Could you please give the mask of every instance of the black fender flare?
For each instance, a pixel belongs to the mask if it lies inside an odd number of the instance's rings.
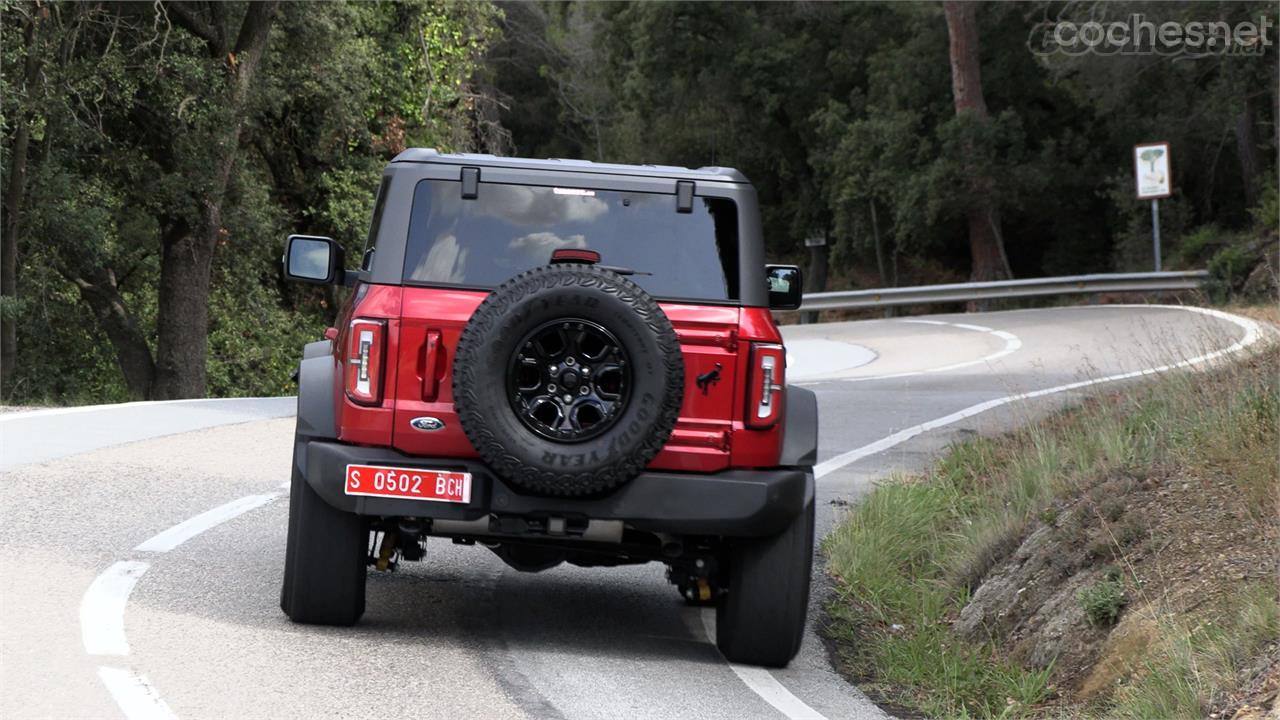
[[[305,344],[299,368],[294,461],[299,471],[306,473],[306,444],[312,439],[337,440],[337,430],[335,399],[335,382],[338,376],[338,367],[333,356],[333,343],[328,339]]]
[[[818,407],[816,395],[813,391],[789,384],[786,389],[786,401],[782,448],[779,465],[790,467],[813,467],[817,460],[818,432]]]

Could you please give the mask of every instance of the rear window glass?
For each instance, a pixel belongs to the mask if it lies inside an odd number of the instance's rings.
[[[655,297],[674,299],[737,300],[737,221],[735,204],[728,199],[695,197],[692,213],[677,213],[675,195],[482,183],[476,199],[462,200],[460,182],[423,180],[416,187],[410,223],[404,278],[408,282],[484,288],[493,288],[519,272],[547,263],[555,249],[584,248],[600,252],[603,264],[637,271],[630,278]]]

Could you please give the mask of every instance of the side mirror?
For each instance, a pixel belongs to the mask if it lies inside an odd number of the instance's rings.
[[[776,310],[795,310],[800,307],[802,299],[802,277],[799,267],[788,265],[766,265],[766,275],[768,287],[769,308]]]
[[[283,259],[286,279],[316,284],[338,284],[344,282],[344,252],[342,246],[329,238],[316,236],[292,235],[287,238],[286,253]]]

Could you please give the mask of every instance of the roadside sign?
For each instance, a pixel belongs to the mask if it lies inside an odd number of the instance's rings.
[[[1134,147],[1134,159],[1136,190],[1138,199],[1153,199],[1166,198],[1171,195],[1170,155],[1168,142],[1140,144]]]
[[[813,234],[805,238],[805,247],[822,247],[827,244],[825,234]]]
[[[1168,141],[1134,145],[1135,186],[1138,200],[1151,200],[1154,269],[1158,272],[1162,269],[1159,215],[1159,199],[1171,197],[1170,148]]]

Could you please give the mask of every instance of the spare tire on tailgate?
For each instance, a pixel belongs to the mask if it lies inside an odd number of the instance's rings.
[[[675,425],[683,399],[684,369],[679,342],[671,324],[655,300],[633,282],[607,269],[581,264],[554,264],[523,272],[497,288],[477,309],[460,336],[453,364],[453,395],[462,429],[486,463],[512,485],[532,493],[563,496],[597,495],[615,488],[637,475],[662,448]]]

